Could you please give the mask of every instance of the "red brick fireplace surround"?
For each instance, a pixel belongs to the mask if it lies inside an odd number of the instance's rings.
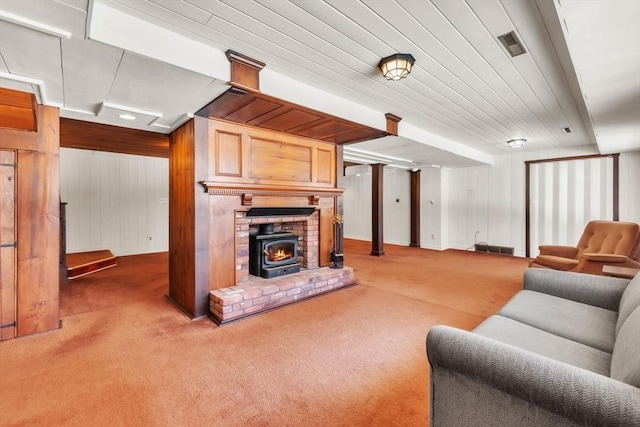
[[[318,210],[309,216],[278,216],[247,217],[247,211],[236,211],[236,231],[235,246],[236,268],[236,286],[213,290],[210,293],[210,313],[216,323],[222,324],[254,314],[355,284],[352,268],[333,269],[328,267],[319,268],[319,215]],[[263,279],[249,274],[249,235],[257,232],[259,224],[274,224],[274,231],[290,231],[299,236],[298,247],[298,260],[301,266],[301,272],[272,279]]]

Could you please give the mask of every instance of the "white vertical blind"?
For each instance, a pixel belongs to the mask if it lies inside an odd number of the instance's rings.
[[[613,220],[613,157],[596,157],[592,158],[530,163],[530,255],[535,256],[540,245],[576,245],[587,223],[592,220]]]

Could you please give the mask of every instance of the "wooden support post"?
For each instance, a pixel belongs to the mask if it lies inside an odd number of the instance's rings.
[[[383,227],[383,180],[384,164],[372,164],[372,248],[371,255],[376,256],[381,256],[385,254],[384,250]]]
[[[411,172],[411,186],[410,191],[411,195],[410,218],[410,247],[420,247],[420,218],[421,214],[420,203],[420,170]]]
[[[169,259],[169,288],[168,299],[190,317],[195,318],[205,316],[209,311],[208,293],[209,289],[209,238],[210,214],[209,209],[210,197],[198,184],[208,173],[209,168],[208,159],[208,119],[197,116],[192,120],[187,122],[173,132],[170,137],[169,172]]]
[[[344,172],[345,168],[343,158],[344,151],[342,145],[336,145],[336,188],[343,188],[344,182]],[[341,193],[340,195],[335,198],[335,214],[342,217],[344,213],[343,208],[343,197]],[[334,243],[334,247],[339,250],[341,254],[344,248],[343,243],[343,234],[341,233],[339,237],[336,238],[336,242]]]

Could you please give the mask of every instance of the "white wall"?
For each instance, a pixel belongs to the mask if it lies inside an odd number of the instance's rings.
[[[448,246],[448,230],[449,222],[447,221],[448,215],[448,170],[440,168],[430,167],[421,170],[420,179],[420,188],[421,192],[420,197],[421,221],[420,226],[420,244],[422,248],[437,249],[446,249]]]
[[[385,167],[383,181],[383,195],[384,201],[383,222],[384,230],[383,235],[385,243],[403,245],[409,246],[410,242],[410,180],[411,174],[407,170],[395,168]]]
[[[405,170],[385,166],[383,180],[383,202],[384,242],[389,244],[410,245],[410,173]],[[369,166],[353,166],[346,169],[347,173],[343,180],[345,189],[343,200],[344,208],[344,237],[361,240],[372,240],[372,224],[371,219],[372,205],[372,174]]]
[[[491,244],[514,247],[516,256],[525,256],[525,161],[592,154],[591,149],[574,148],[565,150],[553,150],[513,154],[496,157],[495,165],[483,167],[450,170],[449,214],[450,240],[450,248],[466,249],[474,244],[474,233],[479,230],[478,241],[485,241]],[[621,153],[620,160],[620,220],[640,222],[640,209],[637,183],[640,178],[640,153]]]
[[[344,190],[343,197],[344,237],[359,240],[371,240],[372,236],[372,176],[370,166],[362,165],[364,166],[353,166],[346,168],[346,174],[343,180]]]
[[[471,248],[475,242],[486,242],[493,245],[513,247],[517,256],[525,256],[525,161],[594,154],[594,150],[586,146],[570,149],[547,150],[535,152],[518,152],[496,157],[494,165],[470,168],[448,169],[426,168],[421,171],[421,247],[440,249],[452,248],[461,249]],[[366,240],[371,240],[371,175],[367,166],[347,167],[344,198],[345,237]],[[409,173],[401,171],[391,173],[385,167],[385,227],[384,234],[385,242],[409,245],[410,221],[410,203],[396,206],[394,194],[399,194],[410,187]],[[640,182],[640,151],[620,154],[620,221],[640,222],[640,192],[637,187]],[[393,190],[386,190],[389,184]],[[400,178],[405,173],[407,178]]]
[[[168,251],[168,159],[101,152],[95,151],[60,148],[60,174],[61,202],[67,202],[67,253],[109,249],[117,256]]]
[[[634,152],[622,153],[620,157],[620,169],[619,173],[620,197],[619,205],[620,211],[620,221],[626,221],[640,223],[640,150]]]

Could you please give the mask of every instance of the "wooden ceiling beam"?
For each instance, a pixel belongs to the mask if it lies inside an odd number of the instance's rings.
[[[66,148],[86,149],[100,151],[156,157],[169,158],[169,136],[164,134],[109,125],[88,122],[64,118],[60,118],[60,146]]]

